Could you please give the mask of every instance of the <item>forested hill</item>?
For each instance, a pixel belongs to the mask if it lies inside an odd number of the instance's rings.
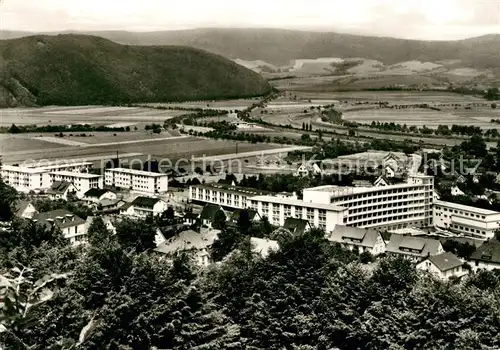
[[[0,107],[24,105],[71,105],[152,102],[248,97],[265,94],[271,89],[261,76],[220,56],[197,49],[178,46],[133,46],[123,45],[101,38],[92,36],[67,34],[54,36],[39,35],[0,41]]]

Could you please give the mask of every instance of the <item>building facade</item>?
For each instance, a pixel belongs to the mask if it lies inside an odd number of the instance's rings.
[[[433,210],[434,222],[436,227],[444,229],[467,236],[478,239],[489,239],[494,237],[494,233],[500,226],[500,212],[493,211],[444,201],[436,201]]]
[[[60,164],[52,163],[21,166],[3,165],[1,169],[1,175],[5,183],[15,188],[17,191],[27,193],[31,191],[37,192],[43,190],[49,189],[52,185],[53,181],[50,175],[51,172],[64,172],[85,173],[92,167],[92,163],[88,162],[81,162],[77,163],[65,162]]]
[[[210,203],[219,205],[225,208],[236,209],[244,209],[248,207],[248,199],[255,196],[262,195],[270,195],[273,193],[250,188],[248,188],[218,184],[213,184],[209,185],[200,185],[190,186],[189,197],[192,202],[203,204]]]
[[[432,176],[418,175],[413,175],[408,177],[405,183],[370,187],[351,187],[323,186],[314,188],[304,189],[303,194],[303,202],[320,203],[324,205],[334,205],[348,208],[347,217],[345,221],[345,225],[366,228],[376,228],[382,230],[391,230],[409,227],[427,227],[433,225],[432,207],[434,198],[434,180]]]
[[[332,231],[337,224],[343,224],[347,213],[348,208],[333,205],[329,205],[318,203],[308,203],[295,198],[276,196],[257,196],[249,198],[247,203],[250,209],[257,211],[261,217],[266,216],[271,224],[283,227],[287,218],[293,218],[307,220],[313,227],[317,227],[323,229],[327,232]]]
[[[104,181],[105,185],[114,187],[127,189],[132,191],[150,194],[166,193],[168,189],[168,175],[160,173],[156,173],[138,170],[122,168],[114,168],[105,170],[105,176]]]
[[[92,188],[102,188],[103,184],[102,176],[87,173],[64,171],[58,171],[49,173],[50,181],[52,183],[59,181],[60,182],[65,182],[72,183],[76,189],[76,194],[78,198],[82,198],[86,192]]]

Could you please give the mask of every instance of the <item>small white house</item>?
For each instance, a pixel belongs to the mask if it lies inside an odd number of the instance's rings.
[[[192,252],[195,261],[198,266],[205,267],[209,265],[210,259],[210,253],[209,251],[214,242],[217,238],[219,231],[215,230],[209,230],[198,233],[192,230],[188,230],[182,232],[166,241],[158,245],[155,251],[170,260],[176,252],[184,251],[188,252]]]
[[[295,176],[302,177],[306,177],[310,175],[319,175],[323,173],[323,170],[315,163],[301,163],[294,173]]]
[[[64,181],[55,181],[47,191],[46,193],[51,200],[57,200],[59,199],[68,200],[68,196],[71,194],[77,194],[77,190],[73,183],[68,182]]]
[[[27,201],[20,200],[16,202],[15,207],[15,216],[19,218],[26,218],[24,219],[32,218],[37,212],[36,208],[34,206],[31,202]]]
[[[91,189],[84,193],[82,200],[90,204],[99,204],[104,200],[116,200],[117,198],[117,194],[109,190],[96,188],[91,188]]]
[[[44,225],[50,229],[57,228],[61,230],[65,238],[69,240],[72,245],[78,245],[86,242],[87,226],[86,221],[65,209],[60,209],[53,211],[35,214],[32,218],[32,221],[38,224]]]
[[[417,264],[416,268],[430,273],[436,277],[443,280],[447,280],[452,277],[461,277],[468,273],[463,267],[463,262],[458,257],[453,254],[449,252],[446,252],[438,255],[430,256],[421,262]]]
[[[469,259],[472,269],[475,271],[482,269],[491,270],[500,269],[500,242],[496,239],[490,239],[477,248],[475,252],[473,253]]]
[[[341,225],[336,225],[331,233],[327,238],[330,242],[337,242],[349,249],[357,251],[359,253],[368,252],[375,256],[384,253],[386,245],[380,233],[374,230],[352,227]]]
[[[168,204],[160,198],[145,197],[141,196],[135,199],[130,203],[124,204],[120,209],[120,214],[122,215],[140,217],[145,217],[149,215],[157,216],[163,213],[168,208]]]

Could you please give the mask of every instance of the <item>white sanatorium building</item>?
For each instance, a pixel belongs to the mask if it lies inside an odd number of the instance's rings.
[[[50,172],[49,175],[51,184],[58,181],[63,182],[71,183],[76,187],[77,193],[78,198],[83,198],[84,194],[88,191],[93,188],[103,188],[103,181],[101,176],[87,173],[83,173],[67,171],[59,171],[57,172]]]
[[[190,199],[198,202],[218,204],[230,208],[250,208],[255,210],[262,216],[267,216],[272,224],[283,225],[286,218],[293,217],[308,220],[313,226],[323,228],[328,232],[332,231],[336,224],[366,228],[391,229],[410,227],[426,227],[432,225],[433,177],[420,175],[415,175],[408,178],[407,182],[402,184],[371,187],[349,187],[323,186],[303,190],[303,200],[298,200],[296,196],[270,195],[255,194],[256,190],[250,191],[246,189],[240,190],[236,187],[211,186],[190,186]]]
[[[375,187],[348,187],[326,186],[304,189],[302,201],[295,195],[274,194],[253,189],[221,185],[199,185],[190,187],[190,200],[199,203],[211,203],[232,209],[250,208],[256,210],[260,216],[266,216],[272,224],[282,226],[287,218],[291,217],[308,220],[312,226],[319,227],[331,232],[336,225],[341,225],[382,230],[393,230],[411,227],[429,227],[434,226],[479,239],[487,239],[493,237],[495,230],[500,227],[500,213],[453,203],[438,201],[434,202],[434,180],[432,176],[412,175],[403,183],[391,185],[379,180]]]
[[[468,206],[442,201],[435,201],[433,213],[435,226],[478,239],[489,239],[494,237],[494,233],[500,226],[500,213],[475,207]]]
[[[105,185],[119,188],[123,188],[138,192],[150,194],[155,194],[167,192],[168,188],[168,174],[156,173],[138,170],[122,168],[105,169]]]
[[[1,175],[4,181],[5,182],[20,192],[25,192],[45,190],[51,187],[53,180],[51,174],[56,174],[59,172],[84,173],[93,166],[91,162],[78,162],[80,163],[49,164],[41,166],[36,166],[32,165],[22,166],[3,165],[1,169]]]
[[[434,182],[433,176],[417,175],[410,175],[405,183],[392,185],[383,185],[371,187],[352,187],[322,186],[303,190],[303,201],[311,204],[317,203],[348,208],[347,217],[345,221],[345,225],[366,228],[374,228],[392,230],[410,227],[425,227],[432,226],[432,213]]]

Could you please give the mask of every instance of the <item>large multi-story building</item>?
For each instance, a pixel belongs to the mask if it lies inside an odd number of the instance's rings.
[[[37,164],[39,165],[31,164],[21,166],[3,165],[1,169],[1,175],[4,182],[15,188],[18,192],[25,192],[45,190],[50,188],[52,184],[52,180],[50,174],[52,172],[85,172],[92,167],[92,163],[88,162],[80,162],[76,163],[66,162],[58,164],[56,163]]]
[[[489,239],[494,237],[495,230],[500,229],[500,212],[493,211],[444,201],[436,201],[434,205],[433,218],[435,226],[444,229],[478,239]]]
[[[326,186],[304,189],[303,194],[303,201],[313,204],[318,203],[325,205],[333,205],[348,208],[345,224],[349,226],[390,230],[399,229],[407,227],[427,227],[433,224],[432,209],[434,192],[434,180],[432,176],[418,175],[412,175],[403,183],[392,185],[383,185],[371,187],[348,187]]]
[[[63,182],[72,183],[76,189],[77,193],[75,194],[80,198],[82,198],[86,192],[92,188],[103,188],[103,183],[102,176],[86,173],[66,171],[59,171],[55,172],[50,172],[49,175],[51,184],[58,181]]]
[[[190,190],[189,197],[192,202],[201,204],[210,203],[219,205],[231,209],[243,209],[248,207],[248,198],[260,195],[273,195],[273,192],[264,191],[251,188],[247,188],[235,186],[231,186],[222,184],[213,184],[209,185],[202,185],[190,186]]]
[[[150,194],[157,194],[167,192],[168,188],[168,174],[156,173],[138,170],[123,168],[113,168],[105,170],[105,185],[114,187],[127,189],[138,192]]]
[[[344,207],[329,204],[313,203],[309,203],[295,198],[280,196],[257,196],[249,198],[247,203],[248,207],[258,212],[260,216],[266,216],[269,220],[271,224],[283,227],[287,218],[294,218],[306,220],[313,226],[324,229],[327,232],[332,231],[337,224],[344,224],[348,209]]]

